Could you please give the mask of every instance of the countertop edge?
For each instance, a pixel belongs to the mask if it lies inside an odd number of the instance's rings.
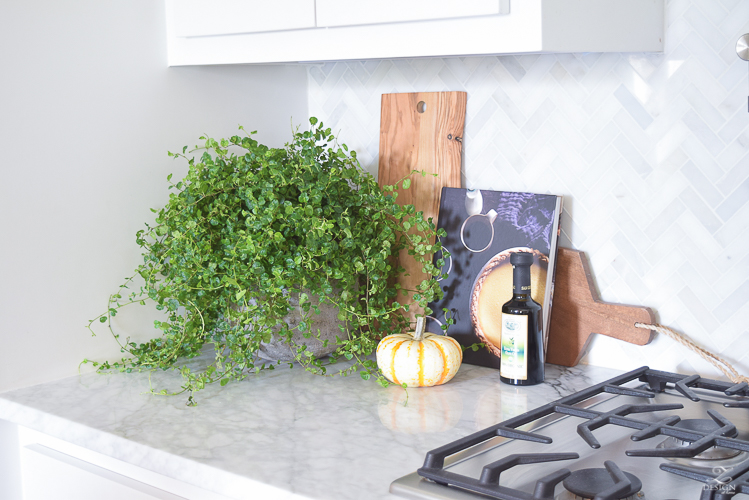
[[[264,483],[213,467],[194,458],[183,457],[122,437],[6,399],[0,393],[0,418],[13,424],[33,430],[100,454],[126,463],[229,498],[252,499],[261,498],[271,500],[309,500],[309,497],[296,494]]]

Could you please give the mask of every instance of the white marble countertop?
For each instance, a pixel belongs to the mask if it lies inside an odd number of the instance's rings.
[[[426,451],[621,373],[610,369],[586,366],[567,368],[547,365],[546,382],[535,387],[517,388],[500,383],[497,371],[464,364],[454,379],[444,386],[408,390],[408,403],[405,407],[406,392],[400,387],[383,388],[358,376],[325,378],[283,367],[223,387],[211,386],[195,395],[199,405],[188,408],[185,396],[160,397],[143,394],[148,387],[147,374],[88,374],[0,394],[0,418],[161,474],[233,498],[398,499],[387,492],[392,481],[421,467]],[[158,384],[180,385],[178,373],[161,373],[153,379]]]

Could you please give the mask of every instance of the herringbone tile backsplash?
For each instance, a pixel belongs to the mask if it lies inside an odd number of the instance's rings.
[[[652,306],[659,322],[685,334],[705,348],[726,358],[749,376],[749,115],[747,105],[749,64],[736,56],[735,44],[741,34],[749,32],[749,0],[669,0],[665,54],[565,54],[340,62],[308,67],[310,113],[340,133],[341,140],[358,152],[362,166],[377,174],[380,101],[382,93],[462,90],[468,94],[463,167],[464,187],[560,194],[564,196],[562,245],[586,252],[603,301]],[[643,348],[597,335],[583,363],[629,369],[643,364],[660,369],[718,375],[718,371],[693,352],[663,336]]]

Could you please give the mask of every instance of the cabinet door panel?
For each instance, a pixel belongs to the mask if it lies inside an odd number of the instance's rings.
[[[21,471],[18,426],[5,420],[0,419],[0,497],[4,500],[23,500],[21,485]]]
[[[403,22],[505,14],[509,13],[509,0],[346,0],[317,0],[317,27],[329,27]]]
[[[22,477],[24,496],[24,500],[100,500],[104,497],[108,500],[185,500],[185,497],[178,496],[113,472],[38,444],[33,444],[21,448]]]
[[[174,35],[178,37],[187,37],[277,31],[315,27],[315,0],[172,0],[170,4],[173,20]]]

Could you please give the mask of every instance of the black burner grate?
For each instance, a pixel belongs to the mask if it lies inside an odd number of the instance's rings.
[[[737,432],[734,424],[714,410],[707,410],[707,413],[719,427],[713,431],[702,431],[695,429],[687,429],[670,425],[654,425],[631,436],[632,440],[638,441],[660,435],[665,435],[684,441],[691,442],[687,447],[633,450],[626,452],[628,456],[673,457],[689,458],[697,455],[714,446],[749,452],[749,442],[743,440],[735,439]]]
[[[670,386],[693,402],[701,400],[694,389],[720,392],[729,396],[749,397],[749,383],[734,384],[702,378],[697,375],[688,376],[654,370],[642,367],[530,411],[428,452],[422,468],[417,473],[440,484],[457,486],[501,500],[540,500],[553,499],[554,486],[571,474],[569,470],[562,469],[537,481],[533,495],[498,485],[500,472],[517,465],[577,458],[577,454],[550,454],[512,455],[484,467],[480,480],[445,470],[444,463],[447,457],[499,436],[514,439],[546,444],[552,443],[551,438],[534,432],[521,431],[517,428],[553,414],[567,415],[585,419],[577,429],[583,440],[593,448],[599,448],[600,444],[592,432],[606,425],[614,425],[638,430],[630,438],[636,442],[660,435],[673,437],[689,444],[680,447],[630,450],[625,454],[635,457],[693,457],[714,446],[749,452],[749,442],[737,438],[736,427],[726,418],[715,410],[708,410],[707,414],[718,426],[711,430],[690,429],[676,426],[680,419],[677,415],[667,417],[655,423],[639,420],[631,416],[641,413],[682,409],[682,404],[648,405],[623,405],[606,413],[573,406],[595,396],[604,393],[650,398]],[[749,494],[749,460],[743,464],[748,469],[739,476],[731,476],[732,496],[738,493]],[[622,490],[621,482],[627,477],[612,463],[605,466]],[[685,476],[687,468],[676,465],[662,465],[661,469]],[[651,391],[620,386],[635,380],[647,383]],[[731,408],[749,408],[749,401],[739,400],[724,405]],[[726,479],[707,475],[690,477],[705,482]],[[723,500],[725,493],[718,492],[716,496],[704,497],[708,500]],[[615,496],[595,496],[597,500],[622,498]]]
[[[452,485],[487,495],[500,500],[554,500],[554,487],[572,473],[567,469],[561,469],[538,480],[532,494],[505,487],[499,485],[500,474],[505,471],[517,465],[531,464],[554,461],[567,460],[579,458],[578,453],[568,453],[564,454],[534,454],[510,455],[484,467],[479,480],[440,469],[422,468],[418,470],[419,474],[443,485]]]

